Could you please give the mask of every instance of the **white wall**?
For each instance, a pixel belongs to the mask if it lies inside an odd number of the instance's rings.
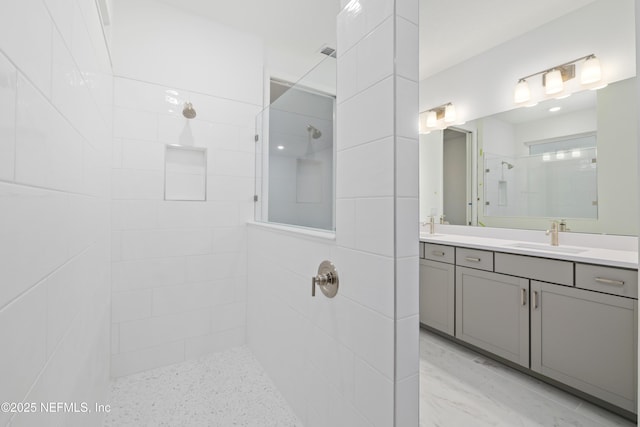
[[[634,0],[617,0],[614,8],[609,0],[598,0],[586,6],[523,35],[469,59],[442,72],[420,81],[420,111],[449,102],[454,102],[460,120],[467,121],[513,109],[513,91],[519,78],[591,53],[599,57],[603,68],[603,81],[614,82],[635,76],[635,46],[630,42],[634,37]],[[541,83],[536,79],[535,85],[531,82],[532,91],[540,92]]]
[[[311,426],[417,426],[418,420],[419,379],[418,370],[418,217],[417,70],[418,2],[411,0],[362,1],[349,3],[338,17],[337,186],[335,241],[256,225],[249,228],[248,343],[304,424]],[[334,260],[340,275],[340,289],[335,299],[328,299],[319,293],[311,298],[310,279],[323,259]]]
[[[26,0],[0,3],[0,343],[0,402],[70,402],[105,403],[108,384],[110,242],[108,206],[110,193],[109,164],[111,141],[111,68],[98,14],[94,2]],[[38,405],[38,413],[0,413],[0,425],[23,426],[63,425],[68,426],[101,425],[101,414],[42,413]]]
[[[112,375],[118,376],[180,361],[243,344],[245,340],[246,283],[247,270],[246,221],[253,218],[254,170],[254,122],[261,105],[262,87],[262,45],[260,40],[158,2],[121,0],[114,4],[113,52],[115,79],[114,101],[113,186]],[[207,148],[207,200],[203,202],[164,201],[164,145],[178,143]],[[191,101],[197,113],[196,119],[188,120],[181,115],[184,101]]]

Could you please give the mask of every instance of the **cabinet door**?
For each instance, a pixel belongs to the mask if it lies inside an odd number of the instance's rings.
[[[454,335],[454,324],[455,318],[454,314],[455,306],[454,291],[455,293],[455,269],[454,265],[426,260],[420,260],[420,279],[419,298],[420,322],[426,325],[451,335]]]
[[[532,365],[533,370],[630,411],[636,412],[637,316],[637,300],[585,290],[532,281],[531,327]]]
[[[528,303],[529,281],[525,279],[461,267],[456,267],[456,337],[471,344],[486,350],[506,359],[529,368],[529,314]]]

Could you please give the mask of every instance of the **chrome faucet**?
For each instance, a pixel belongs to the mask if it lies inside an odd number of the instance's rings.
[[[551,235],[551,245],[554,246],[558,246],[559,244],[558,236],[559,232],[559,226],[558,222],[554,220],[551,224],[551,228],[550,230],[546,230],[546,236]]]
[[[421,225],[424,226],[429,225],[429,234],[434,234],[435,232],[435,217],[430,215],[428,223],[427,221],[425,221],[421,222]]]
[[[561,219],[559,223],[559,230],[560,232],[564,232],[571,231],[568,227],[565,219]]]

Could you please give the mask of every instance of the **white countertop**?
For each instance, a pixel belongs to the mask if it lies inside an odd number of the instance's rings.
[[[556,259],[634,269],[638,269],[638,251],[620,250],[563,245],[556,247],[549,246],[549,250],[545,250],[545,244],[514,240],[451,234],[437,234],[420,233],[420,241],[430,243],[479,249],[524,255]],[[580,250],[580,253],[572,253],[558,252],[553,249],[563,250],[563,248]],[[539,246],[541,248],[531,248],[515,247],[516,244],[527,244]]]

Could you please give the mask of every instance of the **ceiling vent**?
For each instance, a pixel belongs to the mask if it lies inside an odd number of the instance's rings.
[[[320,51],[320,53],[329,56],[333,58],[336,58],[336,51],[335,49],[328,46],[324,46]]]

